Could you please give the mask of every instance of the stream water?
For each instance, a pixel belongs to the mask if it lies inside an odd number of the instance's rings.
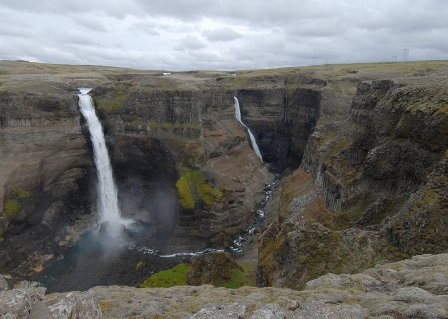
[[[275,174],[273,181],[265,186],[262,199],[257,205],[254,223],[235,238],[231,246],[221,249],[210,248],[195,252],[183,252],[168,254],[163,254],[152,245],[146,243],[154,241],[146,235],[151,231],[150,225],[137,221],[123,219],[120,213],[117,197],[117,191],[114,183],[112,169],[101,124],[95,113],[94,102],[88,94],[90,90],[82,88],[79,95],[79,107],[88,125],[93,146],[95,166],[97,170],[98,222],[100,226],[84,233],[81,237],[76,246],[66,253],[64,257],[50,265],[34,278],[46,286],[49,292],[87,289],[96,285],[108,285],[113,284],[136,285],[151,273],[172,267],[180,262],[188,261],[192,257],[218,251],[227,251],[235,255],[242,255],[248,242],[255,232],[263,226],[266,205],[271,198],[281,178],[281,174]],[[255,139],[249,128],[242,122],[238,100],[235,96],[235,112],[237,121],[248,131],[254,151],[261,160],[263,160]],[[145,268],[135,270],[136,264],[140,264],[144,259]]]
[[[265,217],[265,209],[267,204],[272,197],[274,192],[278,185],[281,179],[282,175],[277,173],[275,173],[273,181],[266,185],[263,192],[263,196],[261,200],[258,204],[256,210],[256,220],[245,232],[241,234],[233,241],[233,245],[229,248],[233,253],[240,254],[244,253],[245,244],[249,241],[250,237],[254,235],[256,231],[260,229],[263,226]]]

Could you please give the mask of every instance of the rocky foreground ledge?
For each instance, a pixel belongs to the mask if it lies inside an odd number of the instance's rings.
[[[403,261],[379,265],[362,273],[350,275],[341,275],[329,274],[308,282],[305,290],[299,291],[277,288],[264,288],[244,287],[236,290],[206,286],[193,286],[151,289],[114,286],[108,287],[95,287],[85,292],[56,293],[45,295],[45,289],[22,282],[10,291],[7,277],[0,277],[0,318],[7,318],[190,318],[308,318],[335,318],[340,319],[357,318],[448,318],[448,253],[437,255],[420,255]]]

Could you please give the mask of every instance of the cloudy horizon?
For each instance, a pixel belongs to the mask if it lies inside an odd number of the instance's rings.
[[[448,1],[438,0],[393,0],[361,1],[349,0],[327,1],[322,0],[308,1],[285,0],[281,2],[220,0],[131,0],[124,3],[118,0],[62,1],[3,0],[0,6],[0,60],[23,60],[50,63],[104,65],[145,69],[189,70],[200,69],[215,69],[224,70],[296,66],[327,63],[347,63],[403,61],[404,49],[409,49],[408,60],[442,60],[448,57],[448,25],[445,20],[448,15]]]

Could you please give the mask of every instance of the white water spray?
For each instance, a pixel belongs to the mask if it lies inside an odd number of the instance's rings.
[[[92,140],[94,155],[94,160],[97,172],[97,182],[98,200],[97,205],[99,224],[108,223],[109,227],[117,228],[115,227],[126,223],[121,217],[120,211],[118,206],[117,191],[114,183],[110,161],[101,124],[95,112],[93,99],[87,93],[92,89],[86,88],[80,88],[79,101],[78,105],[87,123]]]
[[[260,159],[263,162],[262,156],[258,146],[255,138],[253,134],[249,128],[242,122],[241,112],[238,99],[235,96],[234,99],[235,114],[237,121],[246,129],[247,129],[251,142],[253,149],[255,153]]]

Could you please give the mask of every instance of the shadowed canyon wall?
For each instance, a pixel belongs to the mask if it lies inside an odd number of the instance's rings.
[[[150,237],[162,252],[188,251],[230,245],[235,236],[255,221],[255,207],[272,175],[251,150],[246,133],[235,120],[233,95],[239,98],[243,121],[254,131],[265,161],[286,173],[266,210],[267,223],[260,236],[258,284],[301,288],[308,280],[329,272],[354,272],[370,267],[383,260],[396,260],[420,253],[445,252],[447,244],[447,150],[446,82],[420,72],[411,73],[405,64],[402,78],[390,73],[374,74],[375,64],[362,74],[346,66],[322,68],[317,76],[313,71],[287,70],[278,75],[245,72],[215,76],[192,73],[174,74],[172,78],[155,75],[126,74],[118,76],[103,76],[93,87],[92,93],[104,130],[119,191],[119,201],[124,214],[151,226]],[[0,168],[1,244],[0,269],[15,269],[24,276],[45,266],[49,260],[55,260],[76,242],[82,232],[95,225],[95,175],[88,133],[78,112],[76,93],[72,86],[53,92],[35,93],[0,89]]]
[[[307,280],[329,272],[348,273],[374,266],[380,260],[396,260],[422,253],[438,253],[446,251],[448,218],[446,203],[448,188],[446,176],[448,119],[446,109],[447,87],[423,83],[408,84],[386,80],[365,81],[359,85],[347,116],[318,124],[308,142],[300,169],[286,179],[274,198],[272,212],[278,216],[262,235],[260,251],[259,283],[263,285],[286,286],[293,288],[301,288]]]
[[[19,94],[0,92],[1,113],[0,142],[0,155],[1,159],[0,172],[0,206],[4,209],[0,221],[0,235],[2,239],[6,237],[10,238],[7,249],[2,249],[1,267],[19,260],[28,260],[31,268],[40,265],[40,257],[33,258],[33,251],[40,251],[39,247],[51,246],[46,255],[57,255],[61,248],[72,245],[79,236],[71,234],[70,227],[83,228],[92,223],[90,208],[94,203],[94,197],[91,193],[92,181],[94,174],[91,170],[92,164],[86,138],[81,128],[76,96],[70,94],[54,96],[48,96],[36,94]]]
[[[96,87],[91,93],[104,128],[119,193],[119,201],[123,214],[153,225],[155,242],[168,251],[202,249],[211,246],[230,245],[235,235],[254,222],[254,211],[264,186],[272,177],[250,149],[246,134],[234,119],[233,95],[241,99],[243,118],[255,132],[266,161],[281,169],[298,166],[308,137],[318,117],[321,97],[317,90],[298,89],[293,92],[288,103],[283,89],[229,90],[157,90],[140,88],[131,81],[117,81]],[[3,267],[16,267],[18,260],[28,260],[25,264],[35,263],[39,266],[42,260],[54,258],[77,240],[81,231],[96,223],[94,176],[89,132],[78,112],[76,92],[71,91],[57,95],[29,95],[2,93],[2,127],[2,181],[0,199],[5,212],[2,218],[2,238],[16,237],[14,241],[8,240]],[[32,232],[39,240],[28,248],[22,248],[23,254],[12,257],[12,251],[23,244]],[[29,256],[34,248],[37,252],[37,261]]]
[[[318,90],[298,90],[293,93],[293,98],[289,106],[285,108],[284,90],[239,90],[171,91],[145,90],[128,87],[120,105],[111,106],[118,95],[122,94],[121,87],[127,84],[115,83],[107,86],[97,88],[92,92],[104,123],[106,134],[111,142],[112,162],[117,171],[118,187],[123,189],[121,176],[125,179],[130,179],[133,159],[141,157],[141,152],[134,154],[132,150],[121,152],[118,141],[125,140],[130,142],[148,138],[157,140],[165,148],[170,160],[162,158],[159,169],[154,169],[147,165],[147,174],[155,174],[172,170],[177,168],[177,179],[162,177],[168,188],[179,192],[179,182],[191,175],[192,170],[201,170],[204,174],[204,181],[212,187],[220,190],[208,200],[203,198],[195,202],[194,207],[185,207],[181,199],[178,215],[178,226],[174,233],[182,236],[194,234],[198,237],[211,238],[212,243],[224,243],[229,244],[234,234],[242,231],[255,220],[253,213],[257,197],[264,185],[270,178],[264,167],[254,157],[253,153],[248,147],[246,134],[235,121],[233,102],[234,95],[241,99],[243,118],[255,130],[262,152],[272,162],[273,166],[283,169],[288,165],[298,166],[303,153],[304,146],[318,116],[320,99]],[[157,160],[161,154],[147,153],[148,161]],[[123,165],[118,164],[118,152]],[[290,137],[299,131],[296,138]],[[268,135],[267,139],[258,131]],[[281,156],[273,154],[283,152]],[[205,195],[195,194],[200,197]]]
[[[308,138],[314,127],[319,117],[320,105],[320,93],[318,90],[306,89],[298,89],[294,90],[288,100],[288,93],[285,89],[269,90],[245,90],[238,91],[238,97],[243,115],[243,119],[253,130],[260,147],[262,151],[264,160],[280,170],[283,170],[288,167],[293,168],[298,167],[302,158]]]

